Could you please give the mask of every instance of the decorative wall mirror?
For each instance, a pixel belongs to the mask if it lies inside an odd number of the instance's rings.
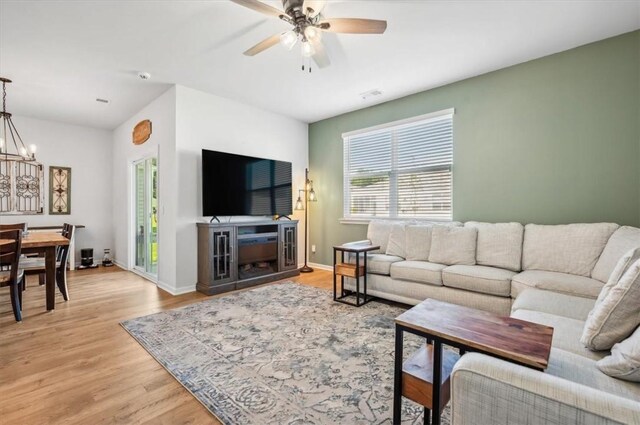
[[[44,187],[43,170],[43,166],[36,162],[30,162],[22,160],[4,159],[0,156],[0,215],[43,214],[44,196],[43,185]]]

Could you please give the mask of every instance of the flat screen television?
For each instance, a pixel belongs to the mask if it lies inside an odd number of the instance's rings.
[[[292,215],[292,166],[290,162],[251,157],[202,149],[202,192],[203,216],[228,216],[245,215],[256,216],[279,215]]]

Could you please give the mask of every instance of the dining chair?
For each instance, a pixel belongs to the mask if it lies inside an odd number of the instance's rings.
[[[22,236],[26,236],[27,224],[25,223],[17,223],[15,224],[0,224],[0,231],[18,230],[22,230]],[[0,271],[5,271],[9,270],[10,265],[0,265]]]
[[[0,266],[2,266],[0,273],[0,287],[10,286],[10,295],[13,312],[17,322],[22,322],[22,317],[21,313],[22,307],[22,284],[24,277],[23,271],[19,269],[22,235],[22,231],[19,229],[15,230],[0,230]]]
[[[56,274],[55,272],[56,283],[62,294],[65,301],[69,301],[66,277],[66,268],[69,256],[70,245],[58,246],[56,252]],[[44,278],[46,270],[45,258],[40,257],[34,258],[23,258],[20,262],[20,268],[23,269],[26,275],[32,275],[37,274],[40,278],[40,284],[44,284]],[[64,237],[70,240],[73,236],[75,226],[65,223],[61,233]]]
[[[26,233],[27,227],[27,223],[17,223],[15,224],[0,224],[0,231],[11,230],[20,230],[24,233]]]

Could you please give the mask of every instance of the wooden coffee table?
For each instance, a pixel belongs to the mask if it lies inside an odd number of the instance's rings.
[[[400,424],[402,396],[412,399],[425,407],[425,423],[428,423],[430,414],[433,425],[440,425],[440,415],[449,398],[450,382],[450,375],[458,356],[449,349],[443,353],[442,344],[460,349],[460,356],[469,351],[478,352],[542,371],[547,368],[554,328],[513,318],[499,316],[492,313],[439,301],[430,298],[396,317],[393,424]],[[405,331],[426,338],[427,345],[416,352],[403,365],[403,335]]]

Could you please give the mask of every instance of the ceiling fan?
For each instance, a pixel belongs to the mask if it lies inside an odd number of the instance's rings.
[[[326,18],[320,13],[326,0],[282,0],[284,12],[257,0],[230,0],[235,3],[273,17],[278,18],[294,26],[291,30],[271,36],[245,51],[244,55],[253,56],[279,43],[291,50],[297,42],[301,42],[302,55],[306,58],[312,58],[319,68],[323,68],[331,64],[321,40],[323,31],[337,33],[362,34],[383,34],[387,27],[387,21],[379,20],[352,18]]]

